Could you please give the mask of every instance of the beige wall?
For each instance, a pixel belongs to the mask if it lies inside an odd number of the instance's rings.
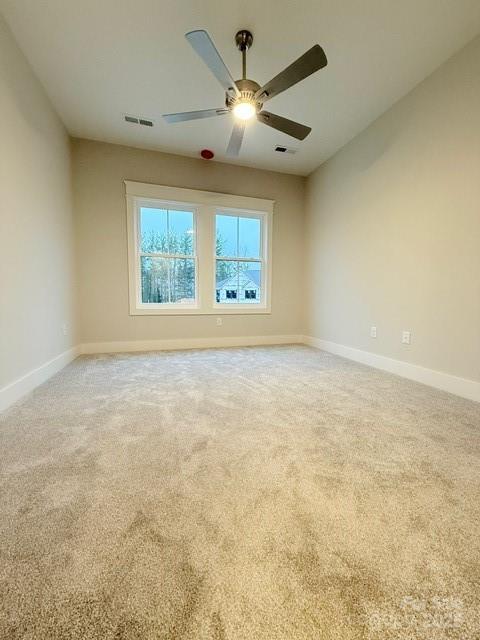
[[[303,331],[304,280],[303,275],[303,214],[304,178],[167,154],[84,140],[73,140],[74,194],[78,253],[81,257],[79,275],[80,282],[79,309],[82,343],[118,341],[298,334]],[[124,179],[179,187],[215,191],[276,200],[273,225],[273,264],[272,313],[268,315],[243,316],[223,316],[223,326],[217,327],[215,316],[129,316],[126,223],[126,208]]]
[[[74,271],[69,139],[63,127],[0,15],[0,286],[0,388],[63,352],[76,342],[73,307],[74,288],[73,275]],[[63,324],[67,324],[67,336],[63,332]]]
[[[309,299],[306,330],[311,336],[391,357],[474,380],[480,379],[480,43],[477,38],[314,173],[307,181],[306,245]],[[399,342],[402,329],[412,331],[412,344],[406,347]],[[378,326],[378,340],[369,339],[370,325]]]
[[[308,178],[287,175],[84,140],[71,141],[75,230],[72,218],[69,141],[63,127],[4,24],[0,20],[0,184],[2,191],[0,225],[0,388],[79,342],[93,342],[302,334],[369,351],[480,381],[480,75],[480,38],[470,44]],[[272,314],[254,316],[224,316],[223,326],[217,327],[214,316],[129,316],[124,179],[275,199]],[[412,345],[402,345],[399,338],[403,329],[412,331]],[[378,340],[368,337],[371,325],[378,326]],[[75,283],[74,236],[79,259]]]

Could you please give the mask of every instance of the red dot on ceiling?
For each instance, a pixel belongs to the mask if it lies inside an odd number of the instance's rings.
[[[200,154],[203,159],[209,160],[213,158],[214,156],[214,152],[208,149],[204,149],[202,150],[201,150]]]

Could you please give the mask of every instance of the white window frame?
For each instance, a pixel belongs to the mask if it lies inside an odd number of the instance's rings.
[[[136,242],[135,243],[135,252],[136,256],[135,267],[135,303],[137,309],[159,309],[174,310],[182,308],[192,310],[198,309],[198,265],[197,242],[197,222],[198,212],[196,206],[177,202],[157,200],[157,199],[135,198],[134,222]],[[179,259],[186,258],[194,261],[195,267],[195,304],[175,303],[143,303],[141,298],[142,294],[141,287],[141,257],[159,257],[167,259]],[[145,208],[162,209],[172,211],[184,211],[193,213],[193,229],[194,240],[193,244],[194,250],[192,255],[163,254],[159,252],[153,253],[146,253],[141,250],[141,236],[140,232],[141,218],[140,214],[141,208]]]
[[[129,274],[129,315],[254,315],[271,313],[272,255],[272,234],[274,201],[243,196],[149,184],[125,180],[127,209],[128,268]],[[157,208],[185,209],[194,211],[195,235],[195,285],[196,301],[195,305],[187,305],[183,303],[142,303],[141,297],[139,223],[139,213],[141,205]],[[259,303],[236,303],[224,304],[216,302],[216,240],[215,217],[217,213],[248,217],[257,217],[262,220],[261,229],[262,264],[261,277],[261,298]]]
[[[214,289],[213,303],[214,309],[220,311],[227,307],[235,305],[238,312],[248,309],[253,306],[262,309],[267,307],[269,286],[267,286],[268,278],[268,265],[269,261],[266,257],[269,255],[268,220],[268,212],[263,212],[225,207],[221,208],[217,207],[215,211],[215,215],[222,215],[236,217],[254,218],[260,220],[260,257],[220,256],[216,256],[216,233],[214,233],[214,242],[213,246],[214,260],[214,277],[216,280],[216,264],[217,260],[221,260],[229,262],[258,262],[261,266],[260,297],[259,302],[253,303],[243,303],[239,302],[229,303],[217,303],[216,298],[216,288]]]

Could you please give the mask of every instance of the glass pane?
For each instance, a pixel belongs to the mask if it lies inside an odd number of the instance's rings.
[[[238,239],[238,218],[234,216],[222,215],[216,215],[216,256],[237,257]]]
[[[216,302],[223,304],[237,303],[239,298],[238,291],[238,263],[235,261],[230,261],[216,260]]]
[[[140,207],[140,214],[141,251],[145,253],[158,253],[188,255],[194,255],[194,214],[190,211],[183,211],[159,209],[147,207]]]
[[[167,232],[167,211],[162,209],[149,208],[145,207],[140,207],[140,225],[141,243],[140,247],[142,252],[149,253],[168,253]]]
[[[238,273],[238,278],[239,302],[243,304],[259,304],[261,301],[261,263],[257,262],[239,262]]]
[[[181,211],[169,210],[168,215],[169,237],[169,254],[194,255],[194,223],[193,212],[187,211]]]
[[[141,257],[141,275],[142,303],[162,303],[195,304],[195,261],[190,258],[173,258]]]
[[[238,257],[260,258],[260,225],[261,223],[259,218],[253,218],[239,217],[239,236]]]
[[[216,285],[215,298],[217,303],[224,304],[236,303],[247,304],[259,304],[261,301],[261,264],[257,262],[239,261],[232,261],[216,260]]]

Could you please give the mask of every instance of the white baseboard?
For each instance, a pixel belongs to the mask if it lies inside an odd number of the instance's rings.
[[[23,396],[47,380],[76,358],[80,353],[80,347],[73,347],[57,356],[49,361],[34,369],[0,389],[0,411],[4,410],[21,398]]]
[[[455,376],[416,365],[309,336],[293,335],[274,335],[268,336],[204,338],[90,343],[73,347],[0,389],[0,411],[4,410],[23,396],[58,372],[75,359],[79,354],[87,354],[193,349],[292,344],[302,343],[346,358],[379,369],[431,386],[480,403],[480,382]]]
[[[79,345],[68,350],[40,366],[34,369],[0,389],[0,412],[4,410],[55,374],[81,354],[87,354],[165,350],[252,346],[286,344],[300,343],[304,340],[302,335],[275,335],[267,336],[183,339],[91,343]]]
[[[304,336],[303,342],[308,345],[378,369],[383,370],[468,399],[480,402],[480,382],[459,377],[402,361],[397,360],[369,352],[308,336]]]
[[[291,344],[303,343],[303,336],[299,335],[268,335],[266,336],[198,338],[130,341],[88,343],[81,345],[81,354],[87,354],[153,351],[195,349],[270,345]]]

